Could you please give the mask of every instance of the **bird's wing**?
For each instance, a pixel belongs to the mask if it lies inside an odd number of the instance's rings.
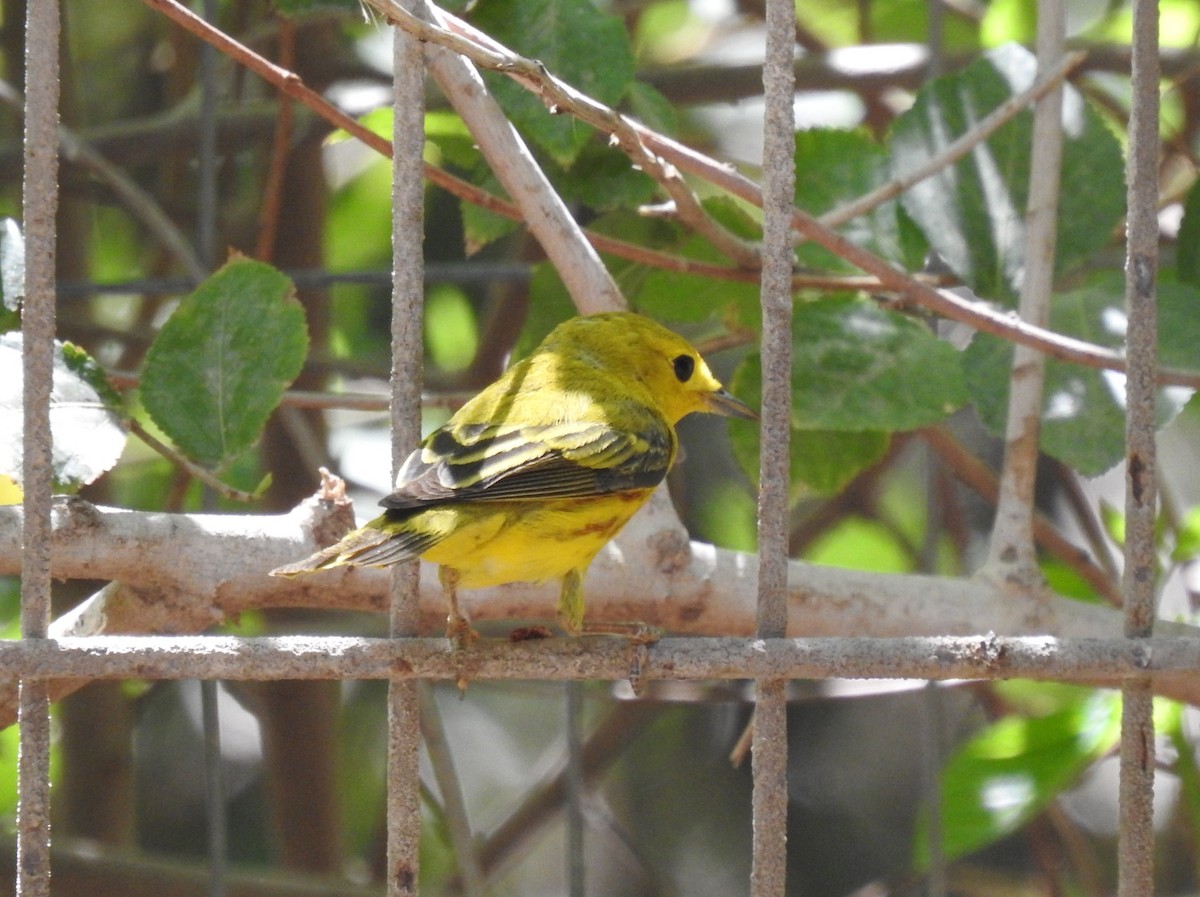
[[[583,497],[656,486],[664,477],[674,457],[676,444],[674,431],[666,421],[649,409],[625,416],[637,421],[632,428],[617,429],[603,422],[567,421],[543,425],[488,424],[447,426],[433,433],[419,450],[415,451],[402,468],[397,491],[380,502],[385,508],[401,510],[437,503]]]

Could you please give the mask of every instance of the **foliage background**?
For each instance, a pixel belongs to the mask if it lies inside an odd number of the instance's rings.
[[[268,388],[386,394],[390,281],[389,165],[296,106],[285,114],[275,93],[225,59],[218,59],[216,226],[205,228],[198,150],[199,45],[143,4],[65,3],[63,122],[138,184],[183,232],[204,272],[217,269],[231,249],[287,272],[295,283],[250,313],[265,325],[303,310],[309,350],[302,367],[265,373],[275,347],[304,357],[294,321],[286,339],[261,334],[231,395],[275,397]],[[929,863],[927,801],[940,790],[952,887],[963,892],[1041,887],[1104,893],[1113,881],[1115,699],[1108,692],[1010,682],[937,689],[797,683],[791,713],[791,886],[796,892],[841,895],[873,883],[898,892],[920,888]],[[877,289],[835,289],[831,284],[797,294],[792,556],[820,563],[894,572],[972,573],[982,560],[991,515],[987,500],[962,487],[962,453],[994,463],[1004,416],[1009,346],[925,318]],[[84,347],[122,389],[120,412],[244,490],[261,489],[253,511],[286,510],[314,491],[317,465],[333,462],[368,508],[388,486],[386,413],[353,409],[320,413],[286,402],[264,429],[206,416],[167,337],[196,297],[187,267],[93,172],[66,163],[60,219],[60,336]],[[917,165],[940,145],[939,128],[964,128],[1029,80],[1035,4],[1012,0],[975,4],[826,0],[799,6],[798,205],[818,215]],[[725,759],[748,717],[745,691],[735,687],[665,686],[637,704],[596,683],[586,691],[593,747],[606,774],[587,801],[589,882],[595,893],[726,893],[743,891],[749,867],[749,774]],[[379,683],[263,683],[223,691],[223,755],[231,801],[231,851],[238,865],[326,873],[333,894],[349,880],[378,881],[382,859],[383,696]],[[752,173],[759,150],[761,11],[754,3],[649,2],[593,5],[587,0],[482,0],[465,14],[479,27],[589,93]],[[161,855],[177,861],[167,872],[135,864],[134,878],[179,875],[205,851],[197,688],[189,684],[94,684],[58,708],[56,846],[65,854],[84,837],[105,844],[100,856]],[[430,188],[427,195],[426,426],[436,426],[456,399],[486,383],[571,309],[560,282],[524,230]],[[1122,168],[1128,12],[1121,4],[1069,3],[1072,39],[1093,52],[1074,80],[1052,327],[1104,345],[1120,345]],[[563,692],[552,685],[474,683],[464,699],[435,688],[475,829],[491,837],[495,893],[535,893],[561,887],[563,839],[553,800],[501,850],[496,833],[562,766]],[[999,305],[1012,305],[1022,267],[1020,233],[1028,177],[1029,119],[1024,115],[987,143],[990,168],[964,162],[846,226],[847,236],[901,266],[934,274]],[[1049,375],[1041,505],[1109,581],[1121,527],[1117,478],[1123,412],[1119,386],[1100,373],[1054,364]],[[495,78],[493,84],[577,215],[594,230],[702,262],[724,261],[713,245],[669,218],[639,216],[638,205],[662,199],[652,183],[588,128]],[[1200,17],[1192,3],[1164,3],[1163,363],[1197,369],[1195,141],[1199,119],[1194,65]],[[220,26],[386,132],[388,39],[351,8],[251,2],[219,6]],[[757,396],[755,285],[607,258],[631,304],[693,336],[741,396]],[[755,431],[698,419],[682,427],[688,458],[671,477],[676,506],[695,536],[730,548],[754,549]],[[1200,542],[1194,477],[1196,410],[1187,390],[1164,390],[1164,613],[1190,618],[1190,565]],[[1199,797],[1192,710],[1163,703],[1164,765],[1159,791],[1162,888],[1195,888]],[[95,502],[154,511],[244,510],[132,438],[117,466],[80,491]],[[459,119],[430,93],[428,160],[492,190],[497,187]],[[380,620],[294,611],[247,615],[227,627],[241,633],[380,631]],[[428,893],[458,888],[439,794],[430,789],[422,869]],[[19,218],[19,121],[10,106],[0,134],[0,214]],[[1056,590],[1092,602],[1106,597],[1078,564],[1047,552],[1042,568]],[[739,237],[757,239],[757,212],[699,185],[709,215]],[[22,3],[5,0],[0,38],[5,80],[20,88]],[[5,731],[0,807],[11,819],[16,741]],[[805,244],[798,261],[819,274],[852,274],[845,262]],[[83,865],[88,894],[115,886],[112,868]],[[8,635],[16,634],[16,584],[2,591]],[[70,582],[55,599],[64,610],[93,589]],[[173,340],[185,352],[213,325],[202,321]],[[234,283],[220,296],[246,312],[247,283]],[[196,441],[228,426],[229,439],[207,449]],[[271,280],[275,272],[229,267],[225,272]],[[843,65],[853,49],[875,64]]]

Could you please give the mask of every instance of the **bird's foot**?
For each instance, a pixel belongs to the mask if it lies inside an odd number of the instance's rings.
[[[447,617],[446,637],[452,644],[456,660],[457,672],[456,683],[461,693],[465,693],[469,680],[465,671],[466,650],[479,638],[479,634],[472,628],[468,619],[461,614],[452,614]]]
[[[630,661],[627,679],[635,696],[641,696],[643,690],[641,678],[643,670],[649,660],[649,647],[659,641],[665,633],[661,628],[650,626],[643,622],[610,622],[584,625],[580,634],[618,636],[626,639],[630,650]]]
[[[453,642],[455,649],[459,651],[466,650],[472,644],[480,638],[479,633],[472,628],[468,619],[464,616],[451,614],[447,619],[446,638]]]

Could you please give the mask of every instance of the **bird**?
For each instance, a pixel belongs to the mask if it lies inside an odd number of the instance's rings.
[[[690,342],[653,320],[635,312],[609,312],[571,318],[556,326],[534,351],[518,361],[426,437],[401,466],[392,493],[380,501],[384,513],[308,558],[271,570],[273,576],[294,577],[336,567],[385,567],[420,557],[439,566],[439,579],[449,604],[446,635],[461,645],[477,637],[458,602],[458,591],[517,582],[561,581],[556,619],[569,635],[610,629],[585,627],[583,578],[592,560],[647,500],[674,463],[680,448],[674,426],[688,413],[703,412],[754,420],[758,414],[724,388]]]

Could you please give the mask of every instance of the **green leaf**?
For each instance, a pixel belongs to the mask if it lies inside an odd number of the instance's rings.
[[[791,474],[793,501],[807,489],[822,493],[836,492],[885,453],[892,431],[913,429],[940,421],[967,399],[959,353],[914,321],[864,300],[840,296],[797,305],[793,317]],[[757,408],[761,394],[761,359],[757,353],[749,353],[736,371],[731,386],[738,396]],[[730,422],[734,451],[748,476],[757,479],[758,428]]]
[[[792,379],[794,423],[803,428],[859,431],[912,429],[940,421],[967,400],[960,355],[948,344],[936,338],[920,323],[867,301],[846,297],[833,297],[796,306],[793,318],[793,350]]]
[[[878,431],[849,432],[841,431],[802,429],[792,426],[790,437],[789,468],[789,499],[794,504],[803,498],[815,495],[831,495],[839,492],[864,470],[882,458],[890,442],[890,434]],[[758,426],[750,422],[733,419],[729,421],[730,442],[735,458],[752,483],[758,484],[760,440]],[[733,390],[740,398],[750,391],[743,383],[739,375],[735,375],[732,385]],[[739,373],[751,367],[739,368]]]
[[[431,285],[427,290],[424,315],[424,340],[427,356],[431,364],[444,371],[461,371],[466,369],[475,357],[479,341],[479,326],[467,294],[457,285],[445,283]]]
[[[389,105],[372,109],[357,118],[358,124],[374,135],[391,141],[393,134],[394,110]],[[350,132],[342,128],[337,128],[329,134],[325,141],[325,145],[332,145],[353,139]]]
[[[1176,534],[1175,544],[1171,553],[1171,560],[1176,563],[1186,563],[1200,556],[1200,507],[1192,506],[1187,512]]]
[[[1112,748],[1119,737],[1120,703],[1117,693],[1096,691],[1071,707],[1037,719],[1011,715],[989,726],[955,753],[942,773],[942,849],[948,861],[992,843],[1016,831],[1076,780],[1086,767]],[[929,867],[928,818],[920,821],[915,847],[915,863],[920,870]]]
[[[656,268],[648,272],[639,290],[630,295],[631,304],[652,317],[680,322],[696,322],[709,320],[716,316],[733,314],[745,326],[757,327],[760,319],[759,285],[754,282],[728,281],[709,276],[688,274]],[[758,225],[743,208],[731,199],[720,197],[704,200],[703,207],[716,221],[735,235],[747,240],[761,240],[761,231]],[[731,262],[703,238],[693,234],[686,234],[680,243],[666,248],[677,254],[696,261],[729,266]]]
[[[520,225],[516,222],[470,202],[462,201],[460,205],[464,237],[464,251],[469,257],[491,243],[515,231]],[[472,180],[475,184],[495,195],[506,197],[505,192],[497,179],[490,172]]]
[[[1096,476],[1114,466],[1124,455],[1125,403],[1124,376],[1047,359],[1041,434],[1041,448],[1086,476]],[[1050,329],[1107,347],[1122,348],[1126,326],[1123,281],[1115,274],[1100,278],[1084,288],[1055,297],[1051,309]],[[966,381],[980,418],[991,432],[1000,435],[1005,431],[1013,345],[997,337],[977,333],[965,354]],[[1195,311],[1200,300],[1200,289],[1186,285],[1162,283],[1158,287],[1159,310],[1160,358],[1164,364],[1200,368],[1200,317]],[[1173,419],[1192,394],[1180,386],[1160,389],[1156,415],[1160,428]]]
[[[336,191],[331,200],[325,224],[325,249],[328,266],[336,270],[358,270],[391,261],[390,229],[391,213],[391,165],[386,159],[373,160]]]
[[[558,324],[579,313],[553,264],[544,262],[533,265],[529,293],[532,298],[524,324],[512,353],[513,359],[518,359],[532,352]]]
[[[843,518],[834,526],[815,540],[805,553],[804,560],[817,565],[886,573],[913,573],[912,554],[901,544],[901,540],[896,532],[877,520],[869,520],[850,515]]]
[[[230,460],[256,442],[283,392],[302,368],[309,343],[303,310],[295,298],[292,282],[271,266],[244,258],[235,258],[199,286],[172,314],[148,352],[141,380],[142,401],[154,422],[189,458],[212,467]]]
[[[628,87],[628,102],[632,116],[646,126],[661,133],[670,135],[677,132],[679,124],[678,112],[670,100],[652,86],[640,81],[632,81]]]
[[[886,152],[864,132],[828,129],[807,129],[795,134],[796,204],[815,215],[820,215],[873,190],[888,181],[890,175]],[[898,204],[892,199],[841,227],[841,233],[852,242],[890,260],[904,262],[906,258],[898,217]],[[856,268],[816,244],[806,243],[799,248],[799,256],[802,263],[821,270],[857,272]]]
[[[457,113],[443,110],[434,110],[426,113],[425,120],[426,141],[436,146],[442,155],[444,161],[466,171],[474,171],[484,169],[486,165],[470,131]],[[388,132],[390,137],[391,122],[389,117]]]
[[[651,201],[655,197],[656,185],[648,176],[632,167],[628,155],[606,143],[588,142],[582,149],[574,166],[556,177],[555,181],[561,195],[569,203],[578,201],[597,211],[607,211],[625,207],[634,207]]]
[[[117,464],[125,445],[126,435],[116,410],[118,401],[97,363],[74,345],[55,343],[50,416],[53,443],[52,460],[54,480],[69,490],[90,483]],[[19,485],[22,481],[23,445],[23,386],[22,333],[12,332],[0,336],[0,474],[9,476]]]
[[[634,58],[626,30],[620,18],[601,13],[589,0],[481,0],[473,15],[474,24],[521,55],[539,60],[556,76],[588,96],[613,107],[623,99],[634,77]],[[594,137],[593,130],[569,115],[551,115],[540,98],[504,76],[491,74],[486,79],[500,102],[516,125],[564,167],[572,164],[585,143]]]
[[[1191,284],[1200,284],[1200,181],[1197,181],[1185,197],[1183,217],[1178,231],[1176,243],[1176,261],[1179,281]]]
[[[960,161],[913,186],[903,195],[904,206],[943,260],[981,296],[1008,300],[1018,294],[1024,266],[1024,223],[1028,202],[1032,113],[1025,109]],[[1075,269],[1107,243],[1123,212],[1125,192],[1121,151],[1117,141],[1076,90],[1067,85],[1064,94],[1064,139],[1055,271],[1060,275]],[[893,165],[897,176],[909,175],[1004,102],[1033,83],[1037,61],[1027,50],[1011,44],[994,51],[961,72],[939,78],[921,91],[913,107],[896,121],[891,139]]]

